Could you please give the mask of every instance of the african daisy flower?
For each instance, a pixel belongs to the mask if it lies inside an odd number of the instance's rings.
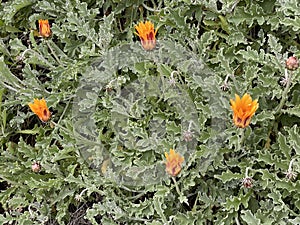
[[[39,32],[40,36],[45,37],[46,37],[46,38],[50,36],[51,34],[50,26],[48,20],[44,20],[40,19],[39,21],[38,19],[39,27]]]
[[[30,103],[28,104],[30,108],[33,112],[34,113],[38,116],[41,121],[46,122],[50,119],[51,115],[51,113],[48,108],[46,102],[44,98],[40,99],[42,100],[36,99],[34,99],[34,103]]]
[[[156,40],[155,35],[156,37],[157,30],[154,31],[154,25],[152,22],[148,21],[144,22],[140,22],[139,24],[135,26],[137,33],[135,31],[135,34],[139,36],[143,47],[146,50],[152,50],[156,45]]]
[[[166,167],[166,172],[172,176],[176,176],[181,170],[181,164],[183,163],[184,159],[181,155],[175,152],[175,150],[171,149],[170,148],[170,153],[165,152],[166,162],[165,161]]]
[[[233,111],[233,121],[236,126],[242,128],[244,128],[248,126],[250,122],[252,117],[255,113],[255,112],[258,108],[259,104],[258,104],[257,100],[252,101],[252,99],[250,95],[246,93],[241,99],[239,95],[235,94],[235,101],[231,99],[230,98],[231,107]]]

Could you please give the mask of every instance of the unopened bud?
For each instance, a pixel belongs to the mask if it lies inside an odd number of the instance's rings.
[[[36,173],[40,172],[41,168],[41,167],[40,163],[36,162],[35,161],[32,165],[32,171]]]
[[[20,55],[16,56],[16,61],[19,62],[20,62],[24,60],[24,56]]]
[[[299,62],[297,58],[293,56],[290,56],[286,61],[286,68],[289,70],[296,70],[299,66]]]
[[[243,186],[246,188],[251,188],[253,185],[253,179],[250,177],[245,177],[242,181]]]
[[[188,142],[192,141],[193,137],[193,132],[192,132],[188,130],[183,133],[183,137],[184,141]]]
[[[83,199],[81,195],[77,194],[75,196],[75,200],[79,202],[81,202]]]
[[[285,174],[287,179],[291,181],[296,179],[297,175],[298,174],[292,171],[288,170]]]

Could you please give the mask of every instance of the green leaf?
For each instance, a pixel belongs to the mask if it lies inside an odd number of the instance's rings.
[[[271,51],[276,54],[281,53],[282,47],[282,46],[277,38],[271,34],[268,34],[268,41],[270,48],[271,46]]]
[[[0,41],[0,52],[5,55],[10,57],[11,55],[4,43],[2,39]]]
[[[291,146],[293,146],[298,156],[299,154],[300,156],[300,145],[299,128],[296,126],[298,125],[294,125],[292,129],[289,130],[289,135],[291,139],[290,140]]]
[[[34,128],[30,130],[24,130],[16,131],[16,133],[25,134],[38,134],[40,132],[40,128],[36,123],[34,127]]]
[[[262,111],[262,112],[256,115],[255,116],[253,121],[258,121],[260,122],[270,120],[274,120],[274,116],[272,112],[268,111]]]
[[[180,203],[187,203],[185,204],[189,205],[188,202],[188,200],[186,196],[182,195],[180,195],[179,198],[178,198]]]
[[[164,211],[162,207],[163,207],[163,205],[161,201],[162,201],[162,199],[157,197],[154,197],[153,200],[153,205],[155,210],[161,218],[164,223],[167,223],[167,219],[166,219]]]
[[[239,44],[247,44],[246,38],[242,32],[236,31],[238,32],[234,32],[230,34],[227,40],[228,44],[230,45],[237,46]]]
[[[260,225],[261,223],[261,221],[253,215],[251,211],[249,210],[243,210],[242,213],[241,217],[244,221],[245,222],[249,225]]]
[[[3,57],[4,56],[0,57],[0,74],[1,78],[0,83],[1,84],[5,87],[10,89],[14,91],[18,91],[19,89],[23,88],[23,86],[22,81],[13,74],[11,72],[7,67],[6,63],[5,62]],[[5,84],[6,83],[8,84]]]
[[[229,170],[225,171],[227,172],[224,172],[220,175],[214,175],[214,177],[219,179],[223,181],[222,182],[226,183],[226,182],[236,179],[240,180],[243,179],[243,175],[238,173],[233,173]]]
[[[288,160],[291,156],[291,150],[290,146],[288,146],[286,138],[282,133],[280,133],[279,132],[278,137],[279,148],[284,154],[286,158],[287,156]]]
[[[199,41],[198,40],[198,45],[199,51],[201,55],[205,55],[205,53],[209,48],[210,50],[210,46],[215,40],[216,42],[217,38],[214,32],[215,31],[208,31],[201,35],[201,37]]]
[[[8,23],[12,22],[14,16],[21,10],[27,7],[36,3],[36,0],[14,0],[10,2],[10,4],[6,7],[5,7],[2,14],[4,15],[5,22]]]
[[[241,190],[238,196],[234,196],[228,197],[225,204],[225,208],[228,210],[231,210],[229,209],[234,208],[235,211],[239,211],[238,210],[241,204],[242,205],[246,208],[248,207],[248,203],[252,193],[252,191],[248,191],[245,195]]]
[[[258,3],[254,3],[249,5],[247,6],[249,7],[237,7],[235,8],[233,16],[228,19],[228,21],[234,23],[235,25],[239,25],[243,22],[244,22],[245,20],[249,27],[251,27],[254,23],[256,20],[258,24],[261,25],[267,20],[269,16],[268,15],[264,15],[265,13],[262,7],[257,4]]]
[[[292,18],[288,18],[286,17],[284,18],[280,21],[282,25],[289,26],[290,26],[293,31],[298,32],[300,29],[300,18],[298,17]]]
[[[300,117],[300,105],[290,108],[286,109],[282,109],[282,112],[287,114],[295,116]]]
[[[247,46],[246,50],[239,50],[238,53],[247,61],[261,62],[260,63],[264,62],[264,51],[262,50],[259,52],[255,50],[251,49],[251,47],[249,46]]]

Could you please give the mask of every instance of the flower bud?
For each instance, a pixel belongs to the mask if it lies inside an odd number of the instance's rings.
[[[245,177],[242,181],[243,186],[246,188],[251,188],[253,185],[253,179],[250,177]]]
[[[188,130],[183,133],[183,137],[184,141],[188,142],[192,141],[193,137],[193,132],[192,132]]]
[[[296,70],[299,66],[299,62],[297,58],[293,56],[290,56],[286,61],[286,68],[289,70]]]
[[[48,38],[50,35],[51,37],[51,31],[50,26],[48,20],[46,20],[40,19],[39,21],[38,19],[39,27],[39,33],[41,37]]]
[[[35,161],[32,165],[32,171],[36,173],[40,172],[41,168],[41,167],[40,163],[36,162]]]
[[[287,179],[291,181],[296,179],[297,175],[298,174],[292,171],[287,171],[285,174]]]

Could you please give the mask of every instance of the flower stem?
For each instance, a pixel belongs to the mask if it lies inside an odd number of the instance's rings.
[[[289,165],[288,171],[292,171],[292,166],[295,159],[294,157],[290,162]]]
[[[175,178],[173,176],[172,179],[174,183],[176,191],[178,194],[178,195],[182,195],[178,185]]]
[[[236,215],[235,220],[236,224],[239,225],[240,225],[240,223],[238,217]]]
[[[50,121],[50,123],[52,123],[55,127],[56,129],[56,127],[61,129],[64,130],[64,131],[69,133],[70,131],[66,129],[66,128],[62,126],[57,123],[53,122],[55,121]]]
[[[192,212],[196,212],[196,210],[198,199],[200,195],[200,192],[198,192],[197,196],[194,203],[192,210]]]
[[[193,121],[191,121],[189,122],[188,131],[191,131],[191,129]]]
[[[148,10],[154,12],[159,12],[162,11],[154,8],[152,8],[150,7],[143,3],[142,2],[143,7]],[[161,6],[157,7],[158,8]]]
[[[248,173],[250,168],[248,167],[247,166],[245,173],[245,177],[248,177]]]
[[[239,132],[238,131],[238,136],[237,151],[238,151],[240,150],[243,144],[245,136],[244,133],[245,128],[238,128]]]
[[[38,58],[48,66],[52,69],[56,68],[50,63],[39,53],[31,49],[26,49],[22,54],[20,57],[23,61],[24,58],[26,53],[27,54],[28,52],[32,52],[33,54],[34,55]]]
[[[49,43],[48,40],[45,40],[46,43],[52,54],[56,60],[60,65],[62,64],[59,58],[58,57]]]
[[[183,202],[189,206],[189,204],[187,198],[186,199],[180,190],[175,178],[173,177],[172,176],[173,183],[174,181],[176,191],[180,197],[179,198],[181,204]]]
[[[283,107],[287,98],[287,95],[291,84],[292,78],[290,72],[289,74],[286,68],[285,73],[286,73],[285,75],[287,76],[285,76],[287,80],[286,86],[283,92],[281,100],[274,114],[278,114],[278,112],[280,117],[280,111]]]

